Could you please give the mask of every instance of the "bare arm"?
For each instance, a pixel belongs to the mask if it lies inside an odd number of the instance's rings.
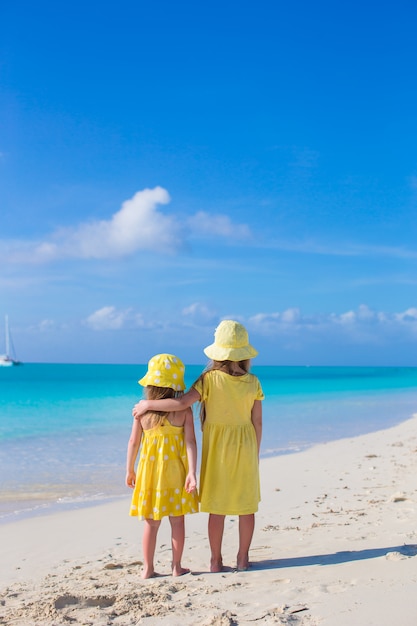
[[[184,432],[188,463],[188,472],[185,483],[185,490],[189,493],[195,490],[197,485],[196,476],[197,450],[194,425],[192,412],[190,408],[187,408],[184,426]]]
[[[135,470],[135,462],[139,449],[143,431],[140,419],[134,419],[133,421],[131,433],[128,444],[126,466],[126,477],[125,481],[127,486],[134,488],[136,479]]]
[[[159,400],[142,400],[133,407],[132,414],[135,419],[138,419],[148,411],[172,411],[174,412],[184,410],[188,408],[200,399],[200,394],[193,388],[183,395],[177,398],[170,398]]]
[[[255,430],[258,448],[258,454],[259,456],[262,434],[262,402],[259,400],[255,400],[252,409],[251,416],[251,420]]]

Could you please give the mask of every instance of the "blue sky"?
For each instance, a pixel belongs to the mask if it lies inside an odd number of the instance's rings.
[[[413,1],[348,3],[268,0],[193,2],[51,2],[15,1],[0,9],[0,250],[0,317],[8,313],[16,352],[23,361],[144,363],[156,352],[173,352],[189,363],[205,363],[202,348],[210,342],[219,320],[232,317],[244,322],[259,353],[258,364],[307,365],[417,365],[417,82],[416,5]]]

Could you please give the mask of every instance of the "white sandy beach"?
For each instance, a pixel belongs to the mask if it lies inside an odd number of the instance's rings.
[[[165,576],[144,581],[140,576],[142,523],[128,516],[130,491],[125,499],[111,504],[25,520],[0,526],[1,542],[1,565],[0,624],[19,626],[67,624],[116,625],[155,624],[217,626],[260,624],[347,626],[415,626],[417,622],[417,420],[417,416],[389,430],[317,446],[302,453],[266,459],[261,462],[262,496],[251,553],[252,568],[246,572],[233,571],[237,546],[237,518],[227,518],[224,542],[224,562],[231,570],[214,575],[208,572],[209,551],[206,531],[207,515],[200,514],[187,517],[187,538],[183,564],[193,572],[178,579],[170,575],[170,533],[167,519],[161,526],[156,557],[156,569]]]

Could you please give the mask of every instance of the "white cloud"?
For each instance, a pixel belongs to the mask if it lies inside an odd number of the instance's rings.
[[[108,220],[93,221],[80,224],[76,229],[63,229],[55,233],[51,241],[43,242],[35,248],[35,253],[40,260],[47,260],[58,257],[93,258],[98,259],[119,257],[131,254],[139,250],[152,249],[157,245],[159,249],[169,252],[176,251],[182,244],[182,236],[177,222],[173,217],[167,216],[157,209],[158,204],[167,204],[170,200],[168,192],[160,186],[138,192],[130,199],[125,201],[119,210]]]
[[[298,308],[291,308],[286,310],[281,314],[281,318],[284,323],[296,323],[300,318],[301,317],[300,312]]]
[[[58,259],[72,258],[85,259],[112,259],[131,255],[141,250],[156,250],[163,255],[177,252],[187,245],[187,237],[221,237],[225,239],[236,240],[247,239],[250,235],[249,227],[243,224],[236,224],[226,215],[210,215],[201,211],[188,218],[174,214],[168,215],[159,209],[157,205],[164,205],[170,202],[168,191],[158,186],[152,189],[145,189],[136,193],[132,198],[124,202],[119,210],[106,220],[95,220],[83,222],[72,228],[60,228],[49,237],[37,242],[25,241],[1,241],[7,260],[13,262],[48,262]]]
[[[190,320],[199,322],[206,323],[210,321],[214,321],[217,317],[216,312],[210,309],[207,305],[197,302],[196,302],[186,307],[182,310],[182,315]]]
[[[303,321],[299,308],[290,308],[281,312],[267,313],[259,313],[249,318],[249,322],[259,328],[274,328],[278,326],[294,325]]]
[[[339,315],[335,315],[335,314],[330,316],[330,319],[336,323],[345,324],[352,324],[356,322],[357,316],[355,312],[353,311],[349,311]]]
[[[250,238],[251,232],[248,226],[244,224],[235,224],[227,215],[215,214],[211,214],[201,211],[188,219],[188,223],[194,234],[201,237],[214,236],[219,236],[233,239],[234,240],[242,240]]]
[[[332,315],[331,319],[333,322],[343,324],[351,324],[359,322],[363,322],[364,323],[369,322],[369,323],[376,319],[380,314],[378,314],[373,311],[366,305],[360,305],[356,311],[350,311],[343,313],[339,315]],[[382,321],[382,317],[378,319]]]
[[[383,341],[395,335],[417,337],[417,308],[410,308],[403,312],[397,313],[389,313],[381,311],[375,311],[366,305],[360,305],[357,309],[338,314],[334,313],[321,313],[313,315],[302,314],[299,309],[289,309],[282,312],[264,313],[255,314],[247,319],[248,328],[260,334],[267,336],[285,335],[322,336],[340,334],[344,335],[354,342],[364,343],[368,342]]]
[[[125,317],[125,312],[118,312],[114,306],[106,306],[92,313],[86,320],[87,325],[92,329],[100,331],[101,330],[118,329],[122,328]]]
[[[280,321],[281,317],[281,313],[278,312],[274,313],[259,313],[252,316],[249,319],[250,322],[256,325],[262,326],[270,323],[275,324]]]
[[[325,336],[329,333],[348,337],[353,340],[366,340],[378,335],[382,339],[399,333],[417,338],[417,308],[411,307],[402,312],[389,313],[382,311],[375,311],[366,305],[360,305],[357,309],[339,313],[327,313],[305,314],[298,308],[289,308],[280,312],[264,313],[260,312],[246,318],[240,314],[221,315],[203,302],[195,302],[181,309],[181,318],[175,317],[171,319],[152,317],[148,318],[132,308],[120,309],[112,305],[105,306],[95,311],[84,320],[84,324],[93,330],[150,329],[177,329],[183,325],[185,329],[190,323],[194,326],[210,326],[213,330],[222,319],[235,319],[245,325],[249,331],[267,337],[272,337],[280,335]],[[38,330],[47,331],[57,326],[53,320],[45,319],[37,326]]]
[[[53,320],[47,319],[43,319],[39,324],[39,328],[40,332],[47,332],[52,329],[56,328],[56,324]]]
[[[247,327],[252,344],[264,355],[274,350],[282,351],[288,356],[301,353],[323,355],[323,351],[336,356],[343,365],[346,351],[346,364],[356,349],[361,360],[364,355],[371,359],[386,349],[395,355],[398,347],[399,359],[404,352],[404,345],[411,354],[417,347],[417,308],[411,307],[401,312],[390,313],[382,311],[375,311],[365,305],[343,313],[326,312],[307,314],[296,308],[268,313],[260,312],[248,317],[234,314],[220,315],[202,302],[195,302],[181,310],[181,316],[162,310],[159,315],[143,314],[132,308],[122,309],[112,305],[105,306],[93,312],[81,323],[93,332],[123,333],[125,340],[129,332],[140,333],[141,339],[140,344],[146,343],[150,346],[162,345],[162,340],[167,346],[177,342],[181,345],[186,341],[186,352],[191,345],[200,349],[211,340],[216,327],[222,319],[236,319]],[[43,336],[71,328],[74,324],[66,325],[61,322],[56,323],[49,319],[43,321],[34,329],[37,335],[42,330]]]
[[[134,312],[131,308],[120,310],[113,306],[105,306],[91,314],[85,321],[85,324],[95,331],[112,330],[117,330],[128,327],[129,328],[141,328],[154,326],[154,324],[145,322],[142,315]]]
[[[405,323],[409,322],[413,323],[417,322],[417,308],[410,308],[403,312],[404,313],[399,313],[395,315],[395,318],[400,321]]]

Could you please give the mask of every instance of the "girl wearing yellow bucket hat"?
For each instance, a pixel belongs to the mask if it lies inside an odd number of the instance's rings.
[[[239,322],[226,320],[220,323],[215,332],[213,343],[203,350],[211,360],[210,364],[188,392],[178,399],[141,401],[133,408],[133,415],[137,420],[147,410],[178,410],[188,408],[195,402],[200,402],[203,434],[200,486],[200,510],[209,513],[208,529],[211,552],[211,572],[220,572],[223,567],[221,548],[226,515],[239,515],[239,546],[237,556],[237,569],[242,570],[249,568],[249,550],[254,530],[255,514],[260,500],[259,455],[262,431],[262,400],[264,396],[259,380],[249,372],[250,359],[257,355],[257,351],[250,345],[247,331]]]
[[[190,572],[181,566],[181,561],[185,538],[184,514],[198,512],[198,498],[196,490],[196,444],[192,411],[189,407],[174,412],[163,410],[151,410],[133,422],[132,430],[128,445],[126,485],[134,489],[129,514],[145,521],[142,543],[144,565],[142,577],[147,578],[155,576],[154,565],[154,557],[157,535],[162,518],[169,515],[172,537],[172,572],[175,577]],[[159,354],[150,359],[146,375],[138,383],[145,387],[145,395],[150,400],[174,398],[182,394],[185,388],[184,379],[184,366],[181,360],[171,354]],[[140,447],[140,454],[136,473],[134,467]]]

